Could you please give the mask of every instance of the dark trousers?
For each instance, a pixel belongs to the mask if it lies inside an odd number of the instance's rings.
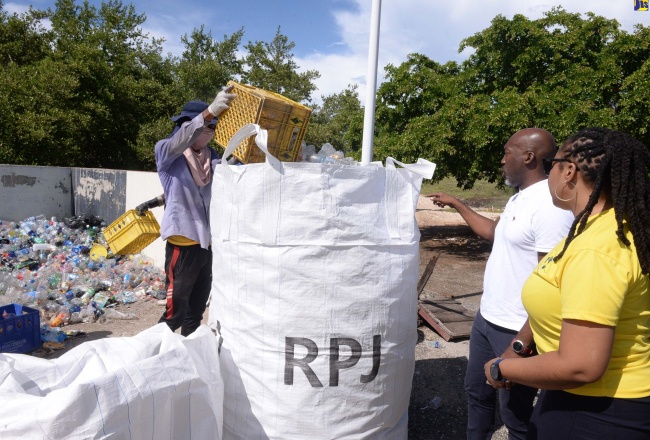
[[[200,245],[184,246],[177,246],[167,242],[166,249],[165,269],[166,275],[166,290],[167,294],[165,311],[158,322],[165,322],[173,332],[180,327],[182,336],[187,336],[196,330],[201,323],[211,289],[212,275],[212,250],[201,249]]]
[[[499,356],[509,347],[514,336],[517,332],[495,325],[485,320],[479,310],[474,321],[470,337],[469,359],[465,379],[465,389],[468,401],[467,440],[490,440],[495,428],[497,391],[486,383],[484,368],[485,363],[494,358]],[[536,389],[517,384],[512,387],[510,391],[499,389],[499,410],[501,418],[508,429],[509,439],[525,439],[528,425],[533,409],[533,402],[537,393]]]
[[[559,439],[582,440],[650,440],[650,397],[635,399],[621,399],[617,398],[580,396],[563,391],[550,391],[546,390],[541,392],[533,413],[528,432],[528,439],[535,440],[555,440]]]

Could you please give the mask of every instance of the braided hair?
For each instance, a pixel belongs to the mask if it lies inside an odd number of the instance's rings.
[[[560,150],[576,164],[584,179],[593,183],[593,190],[584,209],[578,213],[570,229],[563,249],[555,258],[555,262],[562,257],[572,240],[584,230],[589,216],[603,191],[612,197],[617,226],[616,235],[626,246],[630,246],[630,241],[625,237],[623,228],[624,222],[628,225],[633,236],[642,272],[650,275],[650,152],[643,143],[624,133],[606,128],[589,128],[580,131],[566,140]]]

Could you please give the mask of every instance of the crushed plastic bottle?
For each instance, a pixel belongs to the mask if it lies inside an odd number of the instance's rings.
[[[135,313],[129,312],[121,312],[116,310],[112,308],[105,308],[104,311],[103,316],[109,319],[120,320],[131,320],[138,319]]]
[[[112,297],[112,293],[105,291],[100,291],[95,294],[93,298],[93,301],[98,309],[103,309],[107,303]]]
[[[61,327],[64,323],[64,314],[62,313],[57,313],[50,321],[50,326],[53,327]]]
[[[356,161],[350,157],[345,157],[344,151],[336,150],[330,143],[324,143],[319,152],[315,153],[315,146],[305,146],[303,149],[303,161],[306,161],[314,163],[337,164],[346,165],[357,165]],[[314,147],[314,149],[309,148],[307,147]]]
[[[436,410],[442,407],[443,405],[443,401],[441,397],[437,396],[435,396],[429,403],[430,408]]]
[[[315,154],[316,154],[316,147],[313,145],[307,145],[305,141],[302,142],[301,151],[301,157],[304,162],[310,161],[310,157]]]
[[[40,335],[41,333],[41,340],[44,342],[62,342],[67,339],[67,335],[58,327],[51,327],[45,324],[41,326]]]
[[[101,229],[106,226],[103,220],[90,216],[82,216],[60,221],[56,218],[39,215],[15,222],[0,221],[0,305],[13,303],[32,307],[39,310],[42,323],[51,328],[82,322],[93,322],[102,315],[101,311],[114,303],[118,306],[149,298],[154,294],[164,293],[164,272],[143,255],[126,256],[116,256],[109,252],[92,260],[89,250],[97,244],[108,247]]]
[[[116,293],[113,297],[114,300],[119,303],[124,304],[135,303],[137,300],[136,295],[131,291],[121,291]]]

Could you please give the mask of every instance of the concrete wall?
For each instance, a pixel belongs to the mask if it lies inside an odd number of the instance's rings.
[[[101,217],[109,224],[125,212],[126,184],[126,171],[101,169],[71,168],[74,200],[74,209],[75,215],[93,215]]]
[[[125,200],[126,210],[133,209],[141,203],[149,200],[163,193],[163,189],[158,176],[156,172],[144,172],[128,171],[126,174],[126,189]],[[144,254],[153,259],[155,264],[160,267],[164,267],[165,249],[165,243],[159,237],[142,252]],[[164,210],[162,206],[154,209],[152,211],[159,224],[162,222],[162,217]]]
[[[0,219],[7,221],[18,221],[34,215],[44,214],[49,217],[54,216],[60,219],[73,214],[73,207],[72,177],[71,168],[0,165]]]
[[[155,197],[163,192],[157,173],[116,170],[63,167],[46,167],[7,165],[0,165],[0,220],[9,221],[19,221],[31,216],[42,214],[49,218],[53,216],[61,219],[75,215],[94,215],[102,218],[109,224],[130,209],[134,208],[141,203]],[[154,260],[155,264],[162,267],[164,263],[164,244],[161,239],[157,239],[142,252]],[[163,207],[152,210],[159,223],[162,219]]]

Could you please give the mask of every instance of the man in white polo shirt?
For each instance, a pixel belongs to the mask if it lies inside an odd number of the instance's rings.
[[[527,356],[534,353],[534,347],[526,347],[513,339],[528,317],[521,302],[521,287],[539,261],[567,234],[573,219],[571,213],[553,206],[542,159],[552,159],[557,149],[553,136],[546,129],[528,128],[516,132],[504,146],[504,155],[501,161],[506,184],[519,190],[508,202],[500,218],[494,221],[477,213],[456,198],[444,193],[435,193],[427,196],[438,206],[449,206],[457,210],[476,234],[494,244],[485,269],[483,294],[470,337],[470,350],[465,382],[468,404],[467,439],[491,439],[495,426],[496,391],[485,380],[484,363],[509,351],[514,355]],[[499,407],[501,418],[508,429],[510,439],[525,439],[537,389],[516,384],[509,390],[499,389]]]

